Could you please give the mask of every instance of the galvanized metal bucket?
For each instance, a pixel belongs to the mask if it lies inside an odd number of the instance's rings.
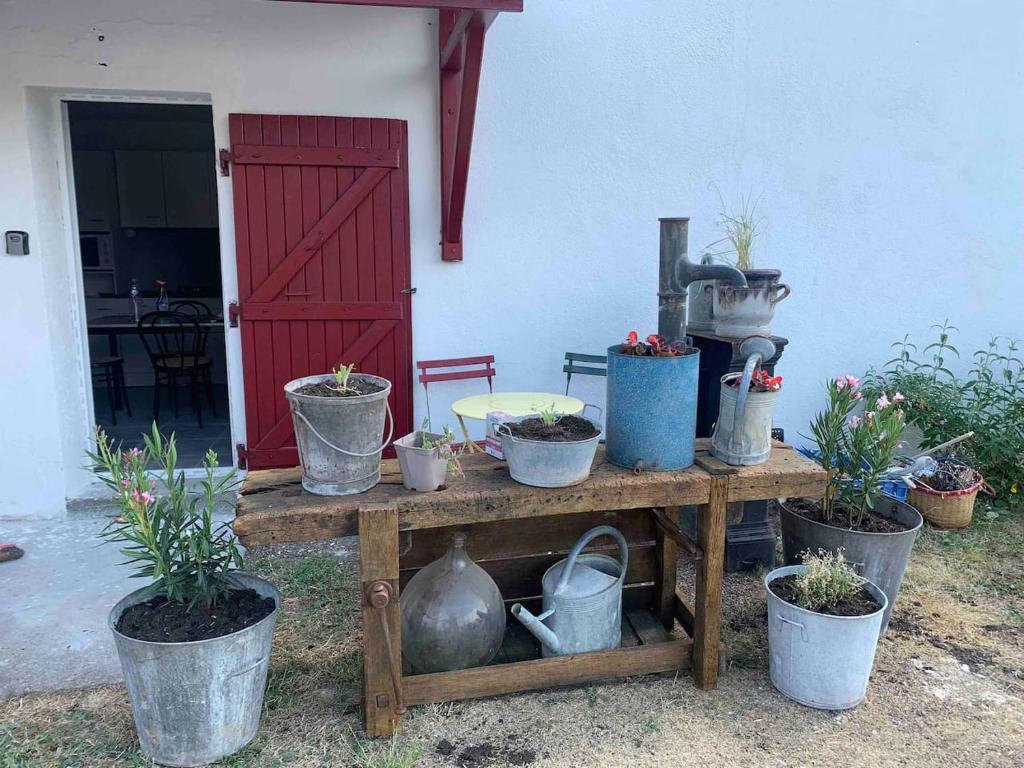
[[[381,377],[365,374],[355,374],[352,378],[377,384],[384,388],[371,394],[347,397],[320,397],[300,394],[298,390],[305,385],[334,381],[332,373],[299,378],[287,383],[283,389],[292,413],[296,442],[303,471],[302,486],[313,494],[334,496],[361,493],[379,483],[381,451],[391,442],[394,424],[388,401],[392,383]],[[385,415],[389,423],[388,436],[383,438]]]
[[[741,373],[733,373],[722,376],[719,413],[713,432],[710,453],[730,465],[743,466],[756,465],[767,461],[771,453],[771,434],[773,413],[781,391],[758,392],[749,390],[749,381],[740,381],[739,386],[730,386],[730,382],[742,377]]]
[[[598,526],[586,532],[575,544],[565,560],[560,561],[548,569],[542,578],[543,612],[536,617],[519,603],[513,605],[510,612],[542,643],[542,656],[547,657],[619,648],[621,641],[622,588],[628,568],[628,544],[620,531],[610,526]],[[619,560],[600,554],[580,554],[592,540],[605,535],[613,536],[618,546]]]
[[[646,471],[665,471],[682,469],[693,464],[695,443],[699,352],[678,357],[651,357],[621,354],[621,344],[608,348],[607,383],[606,456],[609,461],[619,466]]]
[[[786,602],[773,593],[769,586],[774,580],[804,571],[804,565],[778,567],[764,577],[768,607],[769,674],[773,684],[784,696],[807,706],[821,709],[840,710],[856,707],[865,697],[877,645],[883,615],[889,603],[885,595],[876,585],[869,582],[864,586],[883,607],[873,613],[861,616],[832,616],[814,612]]]
[[[438,447],[423,448],[423,432],[417,431],[395,441],[394,446],[398,460],[404,487],[409,490],[424,492],[435,491],[446,483],[448,460],[440,454]],[[427,437],[435,442],[443,436],[428,433]]]
[[[526,485],[537,487],[565,487],[584,482],[590,474],[595,454],[601,435],[600,422],[582,415],[576,416],[589,422],[598,431],[594,436],[585,440],[566,442],[557,442],[530,440],[513,436],[506,423],[522,421],[529,418],[536,418],[536,413],[508,420],[496,427],[501,443],[503,453],[513,480]],[[583,414],[589,408],[601,412],[599,407],[588,404],[584,407]]]
[[[888,601],[879,630],[880,634],[886,631],[899,591],[914,543],[923,523],[922,515],[910,505],[883,494],[875,503],[875,513],[909,526],[908,530],[892,533],[861,532],[817,522],[790,511],[785,503],[780,504],[780,517],[782,532],[784,561],[791,566],[801,562],[801,554],[809,550],[814,553],[822,550],[833,552],[843,551],[844,558],[866,579],[879,587],[885,594]]]
[[[108,617],[127,687],[142,751],[157,764],[172,766],[196,766],[205,765],[238,751],[255,737],[261,714],[274,630],[282,599],[274,584],[250,575],[238,573],[232,577],[239,587],[253,589],[262,596],[274,598],[277,608],[260,622],[230,635],[202,641],[177,643],[148,642],[127,637],[116,630],[116,624],[124,610],[147,599],[142,588],[130,594],[114,605]]]

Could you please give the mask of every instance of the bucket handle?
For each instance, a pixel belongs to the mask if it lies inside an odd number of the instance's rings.
[[[780,290],[784,292],[778,296],[773,296],[769,299],[772,306],[773,306],[782,301],[790,295],[791,290],[789,285],[784,283],[780,283],[772,287],[771,292],[774,293]]]
[[[800,628],[801,633],[801,637],[804,642],[808,641],[806,626],[800,622],[794,621],[783,616],[779,615],[778,617],[781,624],[788,624]]]
[[[389,444],[393,435],[394,429],[394,421],[390,406],[389,401],[385,398],[386,415],[389,426],[388,434],[383,443],[378,449],[365,453],[352,452],[335,445],[322,435],[310,422],[307,417],[293,406],[292,410],[293,414],[303,421],[307,428],[323,443],[332,449],[345,455],[356,458],[365,458],[380,454]]]
[[[580,412],[580,417],[586,418],[587,409],[594,409],[597,413],[597,421],[603,417],[603,409],[596,405],[590,403],[586,403],[583,408]],[[595,421],[595,418],[590,420]]]
[[[621,573],[619,579],[620,583],[624,580],[628,564],[628,545],[622,534],[617,528],[603,524],[594,528],[583,534],[573,547],[567,558],[558,583],[555,588],[554,594],[558,594],[564,590],[567,585],[576,561],[584,547],[594,539],[604,535],[608,535],[614,538],[618,544]]]

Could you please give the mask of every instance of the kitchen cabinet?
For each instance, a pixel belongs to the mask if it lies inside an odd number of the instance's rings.
[[[118,222],[114,156],[112,152],[104,151],[79,150],[73,152],[73,171],[79,230],[85,232],[109,232]]]
[[[167,227],[192,228],[216,228],[216,208],[213,200],[214,176],[214,157],[212,153],[200,152],[162,152],[162,160],[166,223]]]
[[[158,151],[129,151],[117,150],[115,154],[120,222],[122,227],[167,227],[163,176],[163,153]]]

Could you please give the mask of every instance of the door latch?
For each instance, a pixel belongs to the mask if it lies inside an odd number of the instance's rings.
[[[409,287],[411,288],[401,289],[400,293],[409,295],[414,294],[418,291],[416,287]]]

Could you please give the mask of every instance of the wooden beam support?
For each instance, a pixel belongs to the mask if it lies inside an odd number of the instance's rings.
[[[701,661],[694,664],[694,676],[697,687],[704,690],[716,687],[718,676],[718,658],[720,631],[722,591],[725,552],[726,516],[730,478],[726,475],[712,475],[709,503],[698,508],[698,544],[704,556],[697,564],[696,586],[697,600],[694,613],[694,641],[695,657]]]
[[[439,42],[439,66],[442,72],[446,70],[453,71],[461,70],[462,62],[461,47],[464,41],[466,32],[474,15],[473,11],[465,10],[455,14],[455,22],[444,26],[450,28],[446,34],[442,33]],[[451,18],[450,14],[442,12],[441,15]]]
[[[523,0],[272,0],[278,2],[299,2],[321,4],[413,8],[461,10],[460,9],[515,12],[523,12]]]

